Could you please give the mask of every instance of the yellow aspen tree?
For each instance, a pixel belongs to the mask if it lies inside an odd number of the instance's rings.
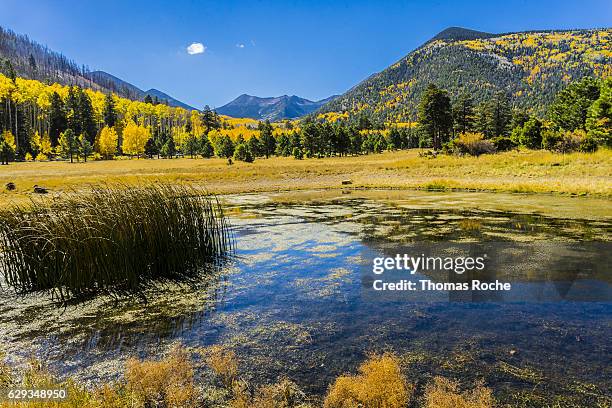
[[[106,158],[111,158],[115,155],[117,151],[118,141],[118,137],[115,129],[111,127],[106,126],[101,130],[97,145],[99,153]]]
[[[131,120],[125,127],[123,131],[123,138],[122,149],[124,153],[132,156],[135,155],[139,157],[144,153],[146,143],[150,137],[150,132],[148,128],[138,125]]]

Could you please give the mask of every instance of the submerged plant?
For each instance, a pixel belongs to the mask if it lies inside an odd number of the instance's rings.
[[[147,186],[110,186],[96,187],[86,194],[70,194],[54,200],[35,200],[31,206],[15,206],[0,213],[0,283],[8,284],[18,292],[50,291],[62,301],[102,293],[117,295],[140,293],[144,288],[168,281],[182,282],[196,279],[200,275],[217,267],[233,250],[232,234],[217,199],[194,188],[180,185],[154,184]]]

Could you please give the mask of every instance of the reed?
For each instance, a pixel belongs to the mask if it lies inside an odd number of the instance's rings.
[[[191,281],[218,267],[233,252],[233,238],[230,227],[216,198],[192,187],[166,184],[152,184],[147,186],[107,185],[95,187],[86,193],[73,193],[51,200],[36,199],[31,205],[16,205],[0,213],[0,280],[20,293],[49,291],[61,301],[104,293],[119,296],[140,293],[146,288],[170,281]]]

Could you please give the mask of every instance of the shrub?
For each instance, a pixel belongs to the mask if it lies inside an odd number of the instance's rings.
[[[593,152],[597,150],[598,146],[597,142],[593,137],[589,136],[587,136],[580,141],[579,150],[582,152]]]
[[[49,160],[48,156],[43,153],[39,153],[36,157],[35,160],[38,161],[47,161]]]
[[[254,161],[254,158],[252,153],[248,145],[244,143],[240,143],[242,144],[238,144],[235,148],[233,157],[236,160],[242,161],[250,163]]]
[[[205,358],[206,363],[222,381],[226,387],[231,386],[238,374],[238,361],[234,351],[225,349],[221,346],[215,345],[203,350],[202,353]]]
[[[478,156],[482,154],[495,152],[494,144],[489,140],[485,140],[483,135],[480,133],[465,133],[459,135],[452,143],[454,152],[462,154],[468,154],[474,156]]]
[[[507,151],[514,149],[517,147],[517,143],[514,142],[511,138],[502,136],[498,136],[500,137],[493,138],[491,141],[496,151],[500,152]]]
[[[253,397],[249,391],[248,384],[241,382],[234,383],[234,396],[228,405],[232,408],[309,408],[312,406],[306,402],[306,395],[295,383],[287,379],[283,379],[279,382],[274,384],[259,387]]]
[[[158,361],[141,361],[134,359],[127,361],[125,377],[127,382],[127,388],[132,395],[138,401],[145,406],[168,407],[197,407],[198,392],[194,383],[194,371],[191,359],[187,352],[179,347],[175,347],[165,359]]]
[[[387,354],[380,356],[372,356],[359,367],[359,374],[354,376],[350,375],[339,376],[329,390],[324,402],[324,408],[341,408],[361,406],[375,408],[405,408],[411,397],[414,387],[408,384],[405,378],[401,373],[398,359],[394,355]]]
[[[304,157],[303,151],[298,147],[294,147],[292,153],[294,158],[300,160],[302,160]]]
[[[531,118],[524,124],[520,131],[519,136],[519,143],[522,145],[532,149],[540,149],[542,145],[542,136],[541,134],[542,122],[536,118]]]
[[[5,353],[0,350],[0,389],[3,389],[9,386],[12,382],[12,370],[5,361]]]
[[[549,150],[554,151],[557,145],[562,139],[563,137],[561,133],[553,129],[547,129],[542,132],[542,148]]]
[[[472,390],[460,392],[458,383],[442,377],[435,377],[432,383],[427,386],[425,392],[425,408],[492,408],[494,404],[491,390],[479,384]]]
[[[167,281],[185,282],[200,277],[203,272],[209,272],[234,250],[229,228],[217,200],[196,189],[178,185],[155,184],[150,186],[134,187],[122,186],[94,188],[90,193],[69,195],[53,201],[38,199],[29,206],[14,206],[0,213],[0,246],[3,250],[0,262],[1,278],[18,292],[49,291],[63,301],[76,297],[86,297],[100,292],[115,295],[137,294],[146,287]]]
[[[31,162],[32,160],[33,162],[33,157],[29,152],[25,154],[25,161]]]

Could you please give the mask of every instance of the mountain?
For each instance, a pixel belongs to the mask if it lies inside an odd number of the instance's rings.
[[[135,100],[143,100],[148,94],[168,103],[168,105],[193,110],[194,108],[156,89],[144,91],[134,85],[103,71],[92,71],[86,66],[78,64],[60,53],[50,50],[46,47],[32,40],[28,36],[15,33],[11,30],[0,27],[0,70],[4,72],[8,69],[6,61],[9,61],[15,72],[19,76],[47,83],[56,82],[63,85],[75,85],[104,92],[114,92],[120,96]]]
[[[156,97],[159,101],[163,101],[170,106],[183,108],[187,110],[197,110],[197,109],[185,103],[180,101],[165,93],[156,89],[152,88],[144,92],[145,96],[148,95],[155,99]]]
[[[348,113],[349,117],[355,117],[363,112],[378,120],[388,122],[403,122],[415,119],[418,104],[423,90],[431,83],[447,90],[452,99],[465,91],[473,97],[476,103],[484,101],[500,91],[507,94],[515,106],[526,108],[535,113],[543,113],[555,94],[570,82],[586,76],[612,76],[612,29],[598,29],[555,31],[538,31],[498,34],[487,33],[455,27],[451,27],[441,32],[421,46],[381,72],[372,75],[342,95],[322,107],[318,113]]]
[[[294,119],[306,115],[315,111],[328,102],[334,99],[337,96],[332,96],[328,98],[317,101],[311,101],[294,95],[290,96],[285,95],[277,97],[259,97],[243,94],[227,104],[221,107],[216,109],[217,113],[233,117],[241,117],[262,120],[278,121],[284,119]]]

